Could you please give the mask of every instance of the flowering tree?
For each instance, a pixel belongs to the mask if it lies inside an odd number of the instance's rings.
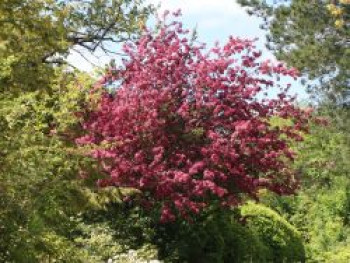
[[[156,32],[145,29],[143,36],[135,43],[128,43],[123,47],[128,57],[121,69],[110,71],[100,84],[110,80],[120,83],[113,96],[107,92],[102,95],[97,109],[89,113],[83,125],[86,135],[77,139],[77,144],[93,146],[90,154],[100,163],[106,177],[98,181],[99,186],[119,186],[139,189],[143,194],[142,200],[145,205],[159,204],[161,208],[161,221],[171,221],[177,216],[186,217],[192,213],[197,213],[212,201],[219,202],[223,205],[237,205],[247,196],[254,198],[261,187],[280,194],[292,193],[296,186],[296,181],[288,167],[288,161],[293,159],[293,153],[288,145],[292,140],[301,140],[301,132],[307,130],[308,114],[292,105],[294,98],[286,95],[287,88],[281,88],[277,97],[256,96],[274,86],[274,76],[286,75],[296,78],[297,72],[293,69],[287,69],[281,62],[275,65],[269,61],[260,61],[261,53],[255,50],[253,41],[231,37],[223,47],[217,45],[207,53],[204,47],[187,38],[189,32],[183,29],[180,22],[165,23],[165,18]],[[273,125],[273,119],[287,119],[286,125]]]

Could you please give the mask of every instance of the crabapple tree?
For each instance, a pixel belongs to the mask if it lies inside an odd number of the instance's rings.
[[[126,43],[123,49],[127,56],[121,68],[111,69],[100,82],[98,86],[112,81],[119,84],[112,94],[107,91],[102,93],[98,106],[95,110],[88,112],[82,126],[86,134],[75,141],[80,145],[90,147],[89,155],[97,160],[105,176],[97,182],[99,186],[131,187],[142,191],[142,203],[146,206],[157,206],[161,208],[161,221],[172,221],[178,217],[185,218],[200,211],[212,201],[227,206],[237,205],[248,197],[257,198],[258,189],[265,188],[280,194],[290,194],[296,189],[297,181],[288,165],[295,155],[290,148],[290,142],[302,139],[302,133],[307,131],[310,113],[294,105],[294,97],[287,95],[287,87],[281,87],[276,83],[281,75],[296,78],[298,74],[296,70],[286,68],[283,63],[275,63],[261,60],[261,52],[256,50],[253,41],[231,37],[222,47],[218,44],[209,50],[189,37],[189,31],[184,29],[179,21],[168,21],[165,16],[156,32],[146,28],[143,34],[137,42]],[[274,97],[267,95],[268,89],[277,88],[279,93]],[[284,120],[285,125],[276,125],[276,120]]]

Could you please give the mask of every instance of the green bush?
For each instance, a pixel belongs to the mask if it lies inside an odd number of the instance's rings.
[[[274,211],[262,205],[249,203],[233,211],[225,211],[221,209],[210,211],[206,214],[196,218],[191,223],[187,222],[179,222],[157,226],[155,238],[156,243],[159,249],[159,257],[166,262],[187,262],[192,263],[201,262],[205,263],[266,262],[305,262],[305,252],[300,233],[289,223]]]
[[[304,141],[295,146],[298,155],[294,165],[301,180],[301,187],[296,196],[282,197],[271,194],[266,194],[259,196],[262,202],[280,213],[299,229],[304,239],[307,261],[312,262],[348,262],[349,253],[345,253],[349,249],[350,223],[350,183],[349,179],[350,161],[350,111],[346,109],[323,108],[319,115],[328,116],[331,121],[329,126],[314,126]]]
[[[263,259],[269,262],[305,262],[305,251],[302,239],[300,234],[295,228],[276,212],[271,209],[260,204],[249,203],[241,207],[241,212],[247,223],[246,225],[251,231],[257,235],[260,240],[267,248],[268,252]],[[254,259],[252,260],[255,262],[259,262]]]

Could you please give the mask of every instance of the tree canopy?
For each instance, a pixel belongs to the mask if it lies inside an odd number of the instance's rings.
[[[61,261],[78,262],[78,258],[86,258],[86,251],[79,251],[73,241],[77,224],[73,218],[90,205],[89,200],[93,195],[94,187],[87,188],[88,182],[78,179],[79,166],[90,161],[74,151],[74,146],[68,138],[73,134],[79,132],[78,118],[74,115],[87,99],[87,91],[94,81],[91,77],[71,68],[65,59],[72,49],[79,47],[92,52],[98,48],[104,49],[107,41],[118,42],[130,39],[137,35],[142,22],[147,18],[152,8],[135,1],[98,0],[94,1],[16,0],[5,0],[0,2],[0,121],[0,247],[0,261],[9,262],[42,262],[51,257]]]
[[[0,82],[3,91],[15,88],[22,90],[38,90],[40,85],[47,87],[49,79],[54,75],[54,67],[67,63],[65,59],[72,49],[79,51],[83,49],[92,52],[99,48],[107,52],[113,52],[105,43],[110,42],[122,42],[133,37],[140,30],[140,26],[145,20],[152,9],[147,6],[142,7],[142,1],[110,0],[77,1],[45,0],[24,1],[18,0],[5,0],[0,2],[0,24],[2,29],[0,35],[0,54],[2,58],[0,66],[1,71]]]
[[[306,132],[310,115],[293,104],[294,98],[285,94],[289,86],[278,88],[275,82],[279,75],[296,77],[298,73],[293,69],[286,68],[283,64],[260,60],[261,52],[254,49],[254,42],[231,37],[223,47],[217,46],[213,48],[206,54],[203,47],[192,43],[180,22],[172,22],[162,21],[158,32],[146,31],[137,43],[127,43],[124,47],[127,57],[122,68],[112,70],[106,79],[116,80],[122,83],[113,93],[103,95],[97,109],[87,113],[87,118],[83,125],[86,135],[78,139],[77,143],[92,147],[91,156],[99,161],[103,172],[108,175],[98,183],[102,186],[111,185],[136,188],[143,192],[143,202],[153,204],[159,202],[162,208],[162,221],[175,219],[175,212],[186,218],[191,213],[197,213],[205,206],[217,200],[224,205],[237,205],[246,196],[255,198],[259,188],[265,188],[280,194],[292,193],[298,182],[289,169],[287,160],[293,160],[293,154],[289,146],[290,141],[302,140],[301,132]],[[276,98],[265,98],[260,100],[255,97],[274,87],[280,92]],[[271,122],[273,117],[286,119],[289,124],[276,126]]]
[[[306,77],[312,80],[309,84],[309,91],[314,95],[325,95],[333,100],[341,99],[345,95],[349,85],[350,67],[349,63],[350,59],[349,46],[349,13],[350,5],[345,1],[323,1],[319,0],[315,1],[298,0],[286,1],[274,1],[274,4],[266,1],[248,0],[238,0],[244,6],[248,6],[250,14],[255,14],[263,18],[262,27],[267,30],[268,48],[272,50],[278,59],[285,61],[290,65],[298,68]]]
[[[144,26],[154,9],[141,1],[121,0],[1,0],[0,8],[0,262],[145,262],[157,258],[166,262],[349,262],[349,214],[350,202],[349,167],[349,109],[317,107],[316,112],[297,106],[295,98],[287,95],[286,77],[298,77],[298,71],[281,63],[263,60],[253,41],[232,37],[222,46],[216,45],[208,50],[177,21],[162,20],[152,29]],[[340,96],[348,89],[348,28],[349,1],[307,1],[295,0],[283,2],[244,1],[254,13],[264,17],[266,29],[270,29],[269,45],[280,58],[297,67],[307,76],[320,82],[322,94]],[[124,43],[123,64],[119,67],[112,61],[100,78],[81,72],[68,63],[67,56],[73,50],[82,54],[90,54],[98,50],[114,55],[117,43]],[[316,125],[314,115],[328,116],[330,125]],[[275,98],[267,92],[272,89],[278,90]]]

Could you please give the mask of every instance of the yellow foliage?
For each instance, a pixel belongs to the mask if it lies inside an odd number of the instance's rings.
[[[347,9],[344,7],[337,6],[336,4],[329,4],[328,3],[327,8],[331,15],[338,19],[335,22],[336,29],[337,28],[343,28],[346,23],[345,19],[347,15],[346,12]],[[339,3],[342,4],[346,5],[350,4],[350,0],[340,0]]]
[[[337,21],[336,19],[335,25],[338,29],[339,28],[343,27],[345,23],[343,19],[338,19]]]

